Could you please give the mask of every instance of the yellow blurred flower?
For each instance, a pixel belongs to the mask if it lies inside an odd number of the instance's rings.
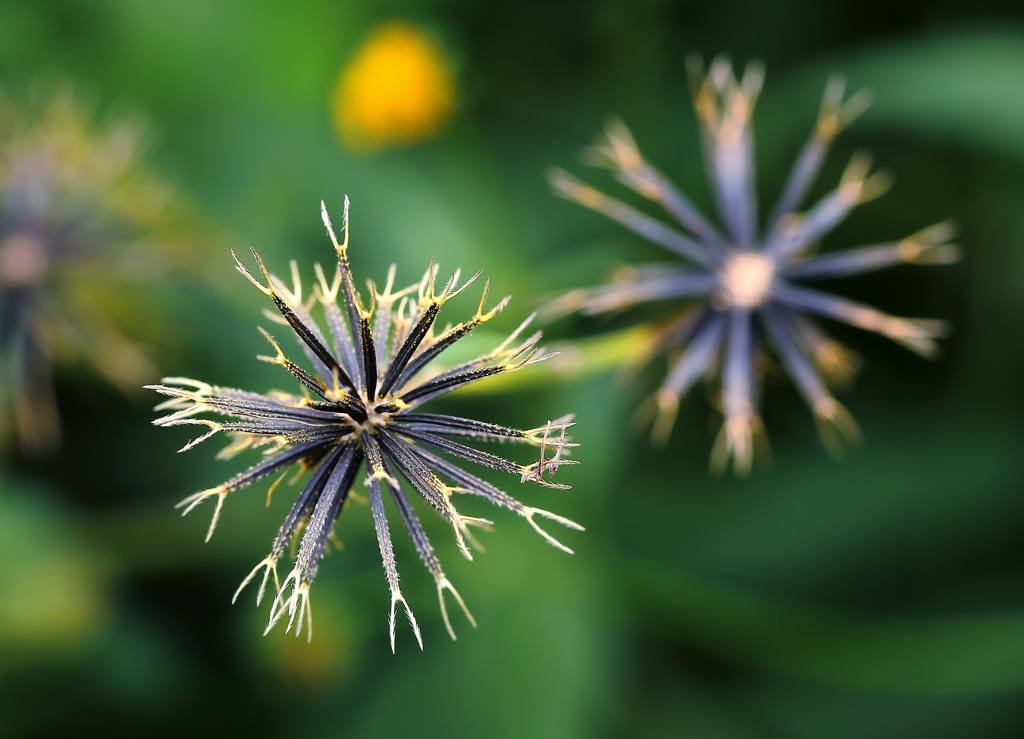
[[[408,22],[393,20],[377,25],[339,75],[332,97],[332,113],[335,130],[350,148],[361,151],[371,151],[394,146],[409,145],[429,138],[436,134],[451,117],[455,94],[455,81],[450,67],[437,44],[421,30]]]

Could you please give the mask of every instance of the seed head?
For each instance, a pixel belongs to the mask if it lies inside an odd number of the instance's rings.
[[[53,362],[80,360],[110,382],[127,391],[137,391],[139,383],[158,375],[147,358],[117,327],[109,299],[112,292],[164,262],[171,262],[184,234],[175,232],[177,196],[169,185],[146,168],[142,160],[145,128],[137,118],[108,116],[100,120],[66,83],[52,94],[40,94],[26,106],[16,106],[0,92],[0,392],[4,397],[0,423],[10,414],[21,445],[32,454],[51,450],[59,442],[59,425],[51,378]]]
[[[720,386],[720,403],[726,420],[712,455],[712,468],[721,469],[732,459],[739,474],[749,471],[757,437],[764,437],[758,412],[757,361],[763,335],[813,411],[824,441],[832,452],[858,437],[858,428],[827,387],[848,383],[857,366],[854,355],[824,333],[816,318],[831,319],[882,334],[924,356],[937,356],[936,339],[948,331],[943,321],[898,318],[853,301],[806,287],[802,283],[868,272],[902,263],[947,264],[959,258],[950,223],[940,223],[901,240],[834,253],[816,254],[813,247],[858,205],[885,192],[889,178],[870,171],[870,157],[855,154],[836,189],[805,211],[800,208],[834,137],[866,107],[870,98],[862,91],[843,103],[844,83],[838,78],[829,81],[814,132],[798,158],[775,207],[761,228],[754,185],[752,112],[763,81],[764,67],[753,62],[738,81],[727,59],[717,58],[706,75],[699,59],[690,59],[691,85],[712,187],[725,229],[720,229],[696,209],[689,199],[643,158],[625,125],[614,120],[588,155],[590,162],[610,169],[621,183],[660,206],[676,223],[670,226],[600,192],[558,169],[549,176],[557,194],[604,214],[683,259],[684,264],[632,268],[629,279],[588,290],[575,290],[550,305],[551,312],[603,313],[651,301],[689,301],[689,306],[657,332],[645,356],[671,351],[669,374],[648,407],[655,409],[654,438],[664,441],[670,432],[681,396],[703,375]]]
[[[571,415],[525,431],[462,417],[425,412],[420,408],[429,401],[484,378],[514,371],[553,357],[539,348],[540,332],[520,339],[533,317],[528,318],[497,348],[472,360],[441,370],[434,361],[448,348],[502,311],[508,298],[487,309],[487,283],[473,317],[439,331],[435,322],[442,307],[476,281],[480,272],[461,282],[459,270],[439,286],[437,265],[431,263],[420,282],[396,291],[393,265],[382,290],[370,281],[367,303],[356,289],[348,258],[348,202],[346,198],[342,241],[338,240],[324,206],[321,214],[337,255],[338,267],[331,280],[318,265],[312,299],[304,299],[297,267],[292,261],[292,287],[270,273],[253,250],[258,277],[235,257],[236,269],[272,301],[279,314],[275,319],[295,335],[307,361],[305,368],[289,359],[272,335],[263,330],[273,352],[259,359],[284,367],[302,387],[302,395],[278,392],[262,394],[214,386],[183,378],[169,378],[150,388],[170,398],[157,408],[172,411],[154,422],[160,426],[201,425],[208,431],[184,446],[183,451],[222,431],[234,438],[220,456],[227,458],[249,448],[264,448],[263,460],[219,486],[193,494],[179,504],[186,514],[207,499],[216,501],[207,539],[211,538],[227,496],[269,475],[279,475],[270,492],[292,466],[311,474],[273,540],[269,555],[244,579],[234,598],[259,575],[258,604],[272,574],[276,590],[267,631],[287,615],[287,630],[312,632],[309,591],[337,521],[362,470],[390,594],[389,632],[394,650],[396,607],[400,602],[422,649],[420,630],[401,590],[383,498],[390,497],[406,530],[436,584],[441,610],[450,635],[455,638],[446,610],[444,592],[450,592],[475,627],[472,617],[445,573],[406,493],[411,489],[450,524],[459,550],[470,560],[471,527],[490,528],[490,520],[461,515],[452,501],[457,494],[476,495],[522,516],[552,545],[572,553],[537,524],[540,516],[582,531],[577,523],[542,509],[527,506],[453,461],[466,461],[512,474],[550,488],[568,488],[550,479],[562,465],[576,464],[567,454],[576,445],[566,433],[573,424]],[[538,448],[535,462],[521,464],[462,443],[459,439],[516,443]],[[294,538],[299,542],[292,569],[280,583],[276,566]],[[328,328],[326,335],[309,314],[315,303],[321,308]],[[236,420],[216,420],[204,414],[216,414]]]

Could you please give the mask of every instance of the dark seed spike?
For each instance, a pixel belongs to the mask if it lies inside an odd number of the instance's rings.
[[[227,422],[219,424],[220,430],[232,433],[240,433],[269,436],[278,436],[308,429],[313,427],[295,422],[282,420],[275,423],[249,422]]]
[[[327,480],[319,497],[305,529],[296,560],[296,567],[302,574],[302,582],[307,585],[313,581],[335,522],[350,491],[363,458],[362,452],[353,445],[347,448],[345,455],[335,466]]]
[[[354,429],[354,427],[338,425],[314,428],[302,431],[292,432],[284,436],[286,442],[291,444],[300,443],[311,440],[324,439],[332,439],[336,440],[348,436]]]
[[[243,581],[235,593],[232,603],[236,601],[240,594],[260,570],[264,570],[264,576],[257,595],[257,606],[261,602],[269,576],[273,574],[278,591],[280,590],[276,567],[285,550],[294,539],[303,522],[311,515],[331,474],[342,455],[351,451],[353,444],[341,444],[329,452],[323,462],[315,471],[294,503],[275,537],[269,554]],[[311,462],[307,459],[305,463],[315,465],[316,461]]]
[[[274,275],[270,275],[269,279],[273,287],[299,319],[313,334],[322,346],[330,347],[327,337],[323,334],[319,326],[310,313],[310,309],[318,300],[315,289],[309,296],[307,302],[302,302],[301,281],[296,260],[290,260],[293,284],[289,289],[284,282]],[[332,376],[330,369],[322,365],[318,357],[300,340],[303,350],[313,363],[322,378],[327,379]],[[341,363],[341,357],[336,348],[332,348],[333,356]],[[287,325],[287,321],[278,315],[274,315],[275,320]]]
[[[290,465],[327,446],[329,442],[317,440],[292,447],[276,455],[262,461],[233,477],[218,488],[224,492],[232,492],[242,489],[267,476]]]
[[[407,602],[401,592],[399,584],[399,576],[381,490],[381,480],[387,481],[389,488],[392,481],[384,464],[384,458],[373,437],[364,433],[362,438],[364,447],[367,451],[369,474],[366,482],[370,499],[371,513],[373,518],[383,565],[391,594],[391,603],[389,629],[393,652],[395,645],[395,606],[399,601],[403,604],[407,618],[422,649],[422,640],[418,625]]]
[[[366,397],[371,401],[375,400],[377,389],[378,369],[374,339],[370,320],[371,312],[363,312],[360,319],[360,329],[364,372],[367,390]]]
[[[402,602],[405,607],[407,617],[412,624],[415,635],[422,648],[421,634],[407,603],[401,593],[399,585],[399,576],[395,559],[392,541],[385,512],[379,479],[371,479],[367,481],[371,510],[383,565],[391,594],[391,604],[389,620],[389,631],[393,654],[395,650],[395,606],[398,601]]]
[[[528,438],[527,434],[521,430],[489,423],[454,416],[425,413],[403,413],[395,416],[392,420],[399,423],[426,424],[436,427],[429,430],[435,433],[452,433],[462,435],[478,435],[485,438],[492,438],[498,440],[524,440]]]
[[[314,333],[278,294],[274,286],[274,281],[255,249],[250,249],[267,284],[263,285],[248,271],[232,251],[232,255],[236,265],[236,269],[255,286],[271,298],[278,310],[309,350],[313,353],[313,357],[321,363],[329,376],[336,366],[340,372],[340,376],[343,383],[348,380],[347,385],[353,387],[351,381],[338,364],[335,358]]]
[[[452,639],[456,638],[448,616],[444,598],[444,590],[450,591],[472,626],[476,628],[476,622],[462,598],[451,584],[444,572],[424,529],[401,486],[396,484],[388,484],[394,502],[409,536],[412,540],[422,561],[433,577],[437,586],[440,609],[447,629]],[[396,474],[389,463],[385,462],[389,474],[394,478]]]
[[[280,558],[303,520],[311,514],[330,476],[343,454],[351,453],[352,444],[342,444],[330,453],[314,473],[292,506],[273,543],[270,556],[276,559]]]
[[[408,450],[409,445],[382,429],[377,432],[377,438],[380,443],[380,447],[395,464],[422,497],[434,508],[448,519],[452,519],[453,514],[444,494],[444,485],[429,469],[426,465]]]
[[[286,357],[278,344],[270,334],[261,327],[258,327],[260,331],[276,351],[276,357],[270,357],[259,355],[257,359],[282,366],[288,371],[306,387],[320,397],[326,399],[326,391],[321,382],[315,378],[303,368],[297,365]]]
[[[555,521],[569,528],[583,530],[583,528],[574,522],[546,511],[526,506],[508,494],[455,465],[415,445],[411,445],[410,449],[430,466],[459,486],[459,490],[484,497],[494,504],[512,511],[526,519],[534,530],[553,546],[569,553],[573,552],[539,526],[535,520],[537,516]]]
[[[182,407],[174,413],[154,421],[158,425],[166,425],[180,418],[190,417],[199,410],[207,410],[229,416],[243,418],[259,418],[273,420],[295,421],[308,424],[329,423],[337,423],[337,418],[316,408],[315,402],[308,406],[288,405],[263,396],[225,388],[210,388],[219,395],[203,395],[168,386],[149,386],[148,388],[180,400],[194,403],[189,407]]]
[[[328,423],[335,423],[337,419],[312,407],[307,408],[270,405],[263,405],[236,400],[209,399],[204,402],[210,409],[230,416],[243,418],[247,417],[274,420],[280,419],[287,420],[294,420],[311,424]]]
[[[388,487],[395,505],[399,512],[410,538],[413,542],[421,559],[434,577],[443,577],[443,573],[440,563],[428,538],[413,509],[401,487],[397,482],[397,473],[385,459],[385,467],[392,480],[388,480]]]
[[[510,370],[509,366],[499,365],[470,371],[459,375],[430,381],[413,389],[401,396],[402,402],[409,403],[428,395],[447,390]]]
[[[537,315],[536,311],[529,316],[497,347],[490,352],[470,360],[461,363],[441,372],[431,381],[437,381],[465,373],[482,367],[490,363],[504,358],[508,359],[521,354],[524,349],[534,345],[540,336],[539,332],[524,343],[514,349],[508,348],[530,324]]]
[[[321,383],[304,369],[289,360],[281,364],[304,386],[320,397],[326,399],[326,392]]]
[[[452,490],[441,481],[422,460],[415,455],[409,442],[399,438],[382,428],[378,428],[376,437],[385,453],[417,491],[443,516],[452,524],[457,544],[461,552],[467,559],[472,560],[472,555],[466,545],[467,524],[488,526],[492,523],[483,519],[461,516],[450,501]]]
[[[355,396],[346,394],[337,400],[325,402],[310,401],[308,406],[317,410],[326,411],[332,413],[340,413],[348,415],[359,424],[367,420],[367,415],[365,407],[361,400]]]
[[[477,357],[445,370],[430,378],[430,382],[439,381],[451,377],[457,376],[490,365],[495,362],[498,357],[496,353],[493,352]]]
[[[444,334],[432,345],[410,361],[395,383],[400,388],[408,382],[431,361],[436,358],[439,354],[462,338],[466,336],[479,325],[479,320],[464,324],[460,324]]]
[[[388,368],[380,388],[380,393],[382,397],[387,395],[393,387],[432,325],[440,309],[440,303],[435,300],[428,305],[413,328]]]
[[[271,297],[279,311],[302,341],[307,345],[314,354],[327,368],[331,372],[337,374],[341,383],[351,389],[355,388],[354,383],[327,347],[322,344],[313,333],[286,304],[275,292]]]
[[[383,453],[380,445],[373,436],[364,431],[360,434],[360,438],[367,460],[368,470],[371,476],[380,477],[385,474]]]
[[[172,397],[172,401],[167,401],[157,406],[157,410],[175,407],[181,402],[186,400],[190,402],[199,403],[206,398],[218,398],[224,400],[241,400],[254,403],[262,403],[266,405],[281,405],[278,401],[271,399],[266,395],[234,388],[209,385],[185,378],[164,378],[163,382],[171,385],[146,385],[143,389],[152,389],[163,395]]]
[[[520,465],[493,454],[474,449],[455,441],[427,432],[404,428],[399,432],[412,440],[422,442],[441,450],[475,463],[512,474],[521,474],[523,470]]]
[[[339,244],[327,214],[325,205],[321,203],[322,218],[334,245],[338,258],[338,267],[341,278],[341,289],[349,324],[350,331],[353,336],[361,325],[361,318],[364,312],[359,294],[356,288],[348,255],[348,246],[350,238],[348,199],[346,198],[343,216],[343,241]],[[356,360],[354,370],[361,387],[365,382],[364,372],[365,362],[363,348],[361,342],[354,341]]]
[[[454,326],[437,339],[432,345],[411,360],[401,374],[395,385],[401,387],[426,365],[445,350],[470,333],[481,324],[489,320],[506,305],[509,299],[505,298],[491,311],[483,313],[482,308],[483,304],[475,317],[467,322]],[[483,297],[486,298],[486,285]],[[472,279],[480,274],[479,272]]]
[[[220,429],[230,433],[241,433],[265,436],[280,436],[309,431],[320,431],[332,428],[333,424],[316,425],[312,426],[292,421],[281,420],[274,423],[250,422],[227,422],[220,424]],[[345,425],[337,425],[338,430],[347,430],[353,427]]]
[[[346,254],[344,258],[339,259],[339,267],[342,277],[341,289],[348,319],[353,336],[361,333],[361,327],[363,311],[361,300],[355,286],[351,270]],[[363,345],[361,340],[353,341],[356,357],[356,370],[357,380],[362,387],[365,383],[365,354]]]
[[[402,425],[393,427],[396,432],[403,432],[407,428],[412,430],[450,437],[468,437],[490,442],[509,442],[513,443],[530,441],[529,437],[510,437],[506,435],[494,435],[484,432],[435,425],[428,423],[403,423]],[[399,420],[397,416],[390,419],[394,421]]]
[[[458,486],[472,493],[485,497],[493,503],[518,513],[522,513],[525,509],[524,505],[514,498],[490,483],[462,469],[456,465],[418,446],[411,446],[412,451],[431,468],[449,479]]]
[[[399,577],[391,538],[383,505],[379,478],[371,478],[367,483],[371,498],[371,510],[377,533],[379,546],[381,552],[383,564],[390,589],[394,592],[399,590]]]

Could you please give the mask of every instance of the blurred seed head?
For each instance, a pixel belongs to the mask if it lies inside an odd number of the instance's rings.
[[[156,372],[139,348],[118,329],[111,303],[119,284],[150,277],[178,259],[185,237],[175,189],[142,163],[146,127],[138,116],[99,116],[66,84],[47,92],[40,83],[27,104],[18,107],[0,91],[0,390],[3,396],[2,425],[12,416],[21,444],[32,453],[52,448],[59,438],[59,427],[50,378],[52,362],[81,361],[123,389],[133,389]]]
[[[761,345],[769,344],[811,409],[828,451],[838,454],[844,442],[857,442],[861,436],[851,416],[833,397],[829,387],[849,384],[859,364],[856,355],[828,336],[817,320],[827,318],[881,334],[928,358],[938,355],[937,339],[949,332],[943,321],[898,318],[850,300],[805,287],[800,283],[874,271],[902,263],[949,264],[960,257],[949,222],[934,225],[902,240],[834,253],[816,253],[816,244],[858,205],[883,194],[891,182],[884,173],[872,172],[870,155],[855,153],[836,189],[806,210],[802,204],[835,136],[867,106],[871,97],[862,91],[844,102],[845,83],[838,76],[829,81],[813,133],[797,159],[777,205],[763,222],[759,216],[754,181],[752,113],[764,79],[764,67],[755,61],[738,80],[727,57],[717,58],[706,73],[699,57],[689,59],[690,83],[713,191],[724,229],[701,214],[689,199],[644,159],[624,123],[615,119],[585,156],[587,162],[609,169],[622,184],[661,207],[675,223],[667,223],[603,193],[558,169],[548,177],[557,194],[605,215],[683,259],[683,264],[658,264],[617,271],[611,283],[587,290],[575,289],[548,305],[546,312],[553,316],[577,310],[585,314],[609,313],[652,301],[687,301],[690,307],[678,318],[659,326],[636,355],[647,359],[662,351],[670,356],[668,377],[640,415],[652,420],[655,441],[667,441],[681,397],[703,376],[714,389],[725,421],[712,453],[712,469],[721,471],[731,459],[738,475],[748,474],[757,448],[768,450],[759,414]]]

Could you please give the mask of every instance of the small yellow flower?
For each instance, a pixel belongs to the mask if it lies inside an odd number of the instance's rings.
[[[332,113],[335,130],[350,148],[362,151],[371,151],[394,146],[409,145],[432,137],[451,117],[455,94],[455,83],[452,72],[438,45],[416,26],[403,21],[391,20],[381,24],[374,29],[339,75],[332,97]]]

